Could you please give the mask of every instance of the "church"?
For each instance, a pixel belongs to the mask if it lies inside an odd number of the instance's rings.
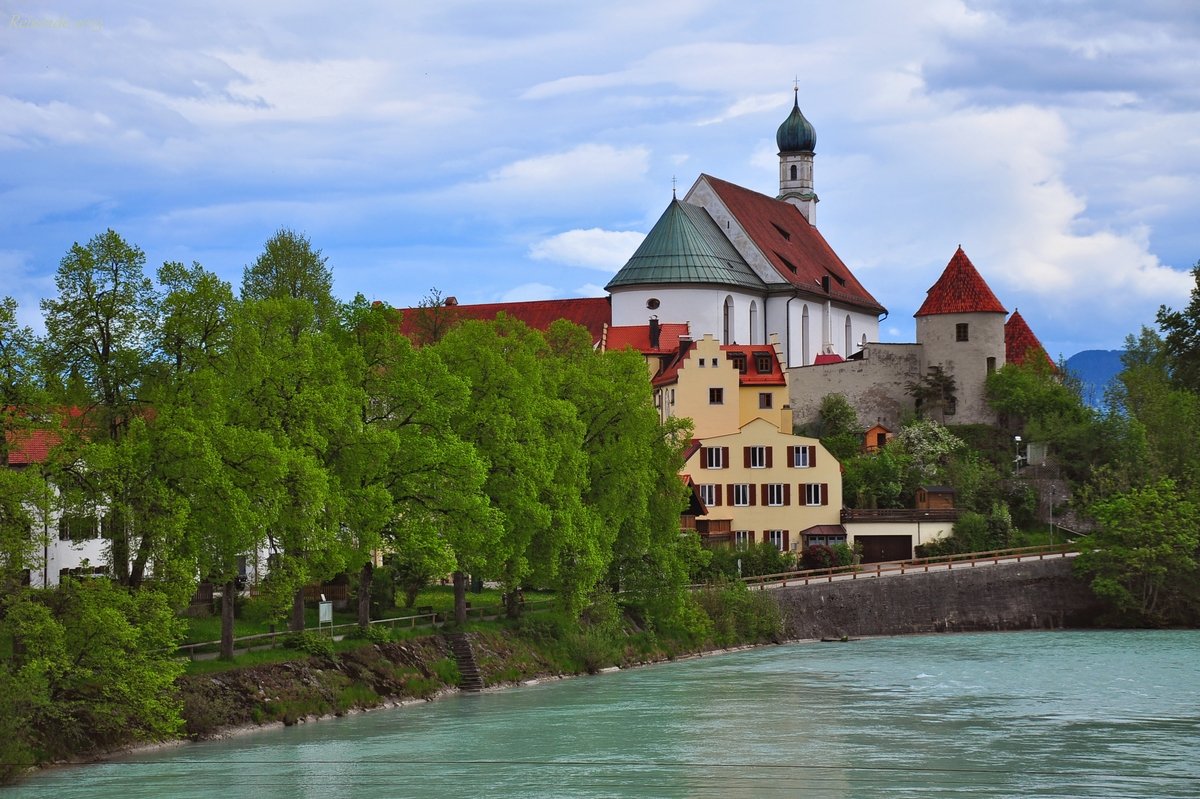
[[[888,310],[863,286],[816,227],[817,194],[814,181],[815,129],[799,108],[797,88],[792,109],[776,132],[779,162],[778,193],[772,197],[702,173],[681,199],[675,195],[636,251],[606,285],[609,297],[460,306],[448,297],[446,310],[461,318],[490,318],[503,311],[543,330],[554,319],[565,318],[587,326],[599,348],[632,346],[646,355],[652,367],[668,368],[675,348],[709,337],[725,347],[779,346],[779,362],[788,375],[788,405],[798,426],[814,422],[821,400],[830,393],[844,394],[858,413],[863,429],[878,425],[894,430],[919,407],[912,387],[930,381],[954,387],[936,402],[935,417],[950,424],[995,422],[983,393],[987,374],[1042,347],[1020,314],[1009,314],[960,246],[916,313],[916,343],[881,343],[878,324]]]

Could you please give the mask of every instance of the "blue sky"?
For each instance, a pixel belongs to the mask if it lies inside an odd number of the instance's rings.
[[[339,297],[364,294],[400,306],[415,304],[434,287],[467,303],[598,295],[670,201],[673,178],[683,194],[701,171],[773,195],[777,189],[775,130],[791,108],[793,79],[798,76],[800,106],[817,130],[817,224],[834,249],[890,313],[880,328],[884,341],[912,341],[915,310],[960,243],[1008,309],[1019,308],[1054,357],[1092,348],[1117,348],[1164,304],[1181,307],[1194,283],[1188,269],[1200,258],[1200,9],[1192,0],[1128,2],[937,0],[722,2],[701,0],[355,2],[66,3],[49,0],[0,0],[0,292],[19,299],[23,321],[40,328],[39,298],[54,295],[53,273],[68,247],[110,227],[145,250],[151,271],[165,260],[197,261],[235,284],[276,229],[302,230],[328,256]]]

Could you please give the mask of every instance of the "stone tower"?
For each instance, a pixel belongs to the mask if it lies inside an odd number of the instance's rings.
[[[778,129],[776,138],[779,150],[780,168],[780,189],[777,199],[790,203],[798,208],[811,225],[815,225],[815,210],[818,198],[813,188],[813,164],[815,144],[815,129],[798,108],[798,86],[795,90],[794,106],[790,114]]]

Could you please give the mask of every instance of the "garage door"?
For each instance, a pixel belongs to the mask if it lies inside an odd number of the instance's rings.
[[[913,557],[911,536],[881,535],[861,535],[855,537],[855,541],[862,544],[862,563],[870,563],[903,560],[907,560]]]

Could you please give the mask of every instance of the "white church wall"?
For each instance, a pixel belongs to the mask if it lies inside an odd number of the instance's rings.
[[[751,302],[758,304],[758,321],[762,325],[764,298],[759,294],[717,286],[690,287],[686,286],[661,285],[656,287],[617,288],[612,292],[612,326],[646,325],[651,316],[656,316],[660,323],[688,323],[693,340],[708,334],[723,342],[724,326],[724,304],[727,297],[733,300],[734,337],[730,343],[752,344],[750,332]],[[756,340],[766,340],[761,328]],[[656,307],[651,308],[651,300],[657,301]]]

